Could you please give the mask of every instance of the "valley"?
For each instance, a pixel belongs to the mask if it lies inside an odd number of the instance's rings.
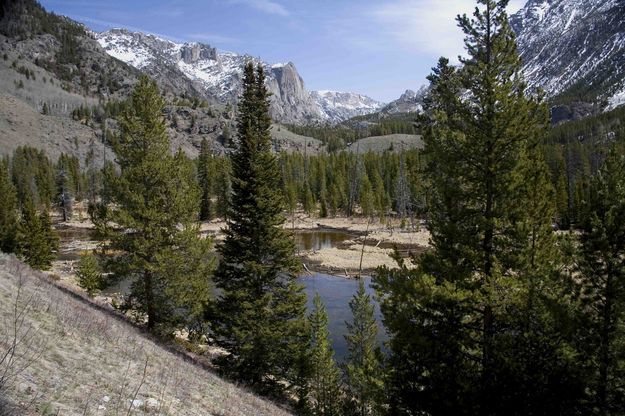
[[[523,2],[477,0],[467,15],[453,2],[371,0],[336,2],[239,1],[219,2],[70,2],[7,0],[0,3],[0,415],[300,415],[304,416],[519,415],[625,415],[625,262],[625,0],[527,0]]]

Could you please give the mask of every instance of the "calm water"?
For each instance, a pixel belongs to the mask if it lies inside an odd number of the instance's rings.
[[[346,321],[351,322],[352,318],[349,302],[358,289],[358,281],[355,279],[350,279],[323,274],[316,273],[312,276],[301,277],[300,280],[303,284],[308,298],[307,308],[312,311],[312,300],[316,292],[318,292],[328,312],[330,337],[334,348],[337,360],[341,361],[347,356],[347,346],[344,336],[347,332]],[[379,339],[380,345],[386,338],[385,332],[381,322],[381,315],[377,303],[374,299],[375,307],[375,314],[379,324]],[[370,294],[373,300],[374,290],[370,287],[371,277],[363,277],[365,284],[366,291]]]
[[[334,247],[338,244],[352,237],[348,232],[333,231],[308,231],[296,232],[295,239],[298,250],[304,251],[313,250],[319,250]]]
[[[308,310],[312,310],[312,301],[314,294],[318,292],[328,311],[330,335],[338,360],[343,360],[347,353],[347,348],[344,336],[347,330],[346,322],[352,319],[349,302],[358,288],[358,280],[318,273],[299,277],[300,282],[304,285],[308,300]],[[338,231],[306,231],[296,233],[295,238],[299,250],[318,250],[332,247],[352,237],[349,233]],[[93,233],[89,230],[72,228],[56,230],[60,238],[59,260],[78,260],[82,251],[82,243],[93,240]],[[123,293],[129,293],[131,283],[128,279],[117,283],[104,290],[104,294]],[[371,277],[363,277],[367,291],[373,298],[374,291],[370,287]],[[385,333],[380,323],[380,344],[385,338]],[[376,318],[381,322],[380,313],[376,303]]]

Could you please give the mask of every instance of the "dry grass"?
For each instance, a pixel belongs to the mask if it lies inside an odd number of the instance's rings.
[[[0,393],[14,407],[13,414],[78,415],[282,415],[289,414],[273,404],[221,379],[214,374],[149,339],[138,329],[104,310],[104,306],[92,306],[77,295],[71,295],[53,284],[42,275],[31,270],[11,256],[0,254],[0,353],[0,357],[12,347],[15,333],[22,342],[17,344],[12,365],[12,375]],[[7,366],[0,361],[0,373]]]

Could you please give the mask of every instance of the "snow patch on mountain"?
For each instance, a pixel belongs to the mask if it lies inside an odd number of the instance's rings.
[[[378,111],[383,104],[361,94],[332,92],[308,92],[293,63],[277,63],[272,65],[247,55],[228,52],[219,52],[208,45],[194,42],[178,43],[152,35],[120,29],[113,29],[106,32],[95,34],[95,38],[109,54],[155,77],[170,77],[174,74],[181,74],[205,92],[206,97],[220,101],[234,103],[241,92],[244,64],[249,61],[263,65],[266,73],[268,88],[272,94],[271,115],[277,121],[287,123],[339,122],[355,116]]]
[[[608,105],[606,109],[607,110],[611,110],[622,105],[625,105],[625,88],[624,86],[621,90],[608,99]]]
[[[323,112],[327,120],[333,122],[339,122],[356,116],[370,114],[378,111],[385,105],[365,95],[355,93],[326,90],[320,90],[318,91],[312,91],[311,95]]]
[[[616,98],[610,98],[616,86],[622,85],[625,80],[625,13],[624,0],[528,0],[524,7],[509,18],[516,35],[520,53],[524,64],[524,72],[530,86],[543,88],[550,98],[562,94],[601,101],[610,99],[610,103],[617,102]]]

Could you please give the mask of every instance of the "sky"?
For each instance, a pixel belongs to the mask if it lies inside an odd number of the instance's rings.
[[[150,33],[176,41],[195,41],[209,44],[221,51],[244,53],[258,57],[270,63],[293,62],[304,80],[308,90],[331,90],[357,92],[387,103],[397,98],[407,89],[415,90],[426,83],[426,77],[441,55],[454,60],[463,52],[462,36],[454,20],[457,14],[471,13],[475,5],[475,0],[41,0],[46,9],[81,22],[93,30],[101,31],[116,27]],[[508,11],[515,12],[523,6],[526,0],[511,0]]]

